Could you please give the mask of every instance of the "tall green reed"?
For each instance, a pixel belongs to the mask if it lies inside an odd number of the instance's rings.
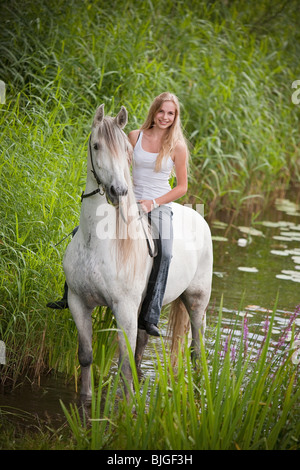
[[[254,361],[250,349],[245,353],[245,337],[241,334],[237,357],[233,358],[229,346],[223,355],[221,344],[222,304],[217,319],[215,348],[207,351],[201,336],[201,356],[198,367],[194,370],[187,341],[183,351],[179,349],[178,364],[176,370],[172,365],[171,358],[163,339],[161,343],[161,352],[154,351],[153,358],[155,373],[139,382],[135,368],[133,353],[129,355],[133,372],[134,392],[129,403],[124,399],[116,402],[116,390],[121,379],[120,372],[114,378],[111,374],[106,382],[103,377],[98,386],[93,388],[93,405],[84,420],[80,419],[80,413],[76,407],[69,412],[64,405],[63,408],[76,440],[78,448],[144,450],[170,450],[287,449],[298,449],[300,440],[298,416],[299,386],[297,375],[297,365],[292,362],[290,352],[282,362],[282,354],[275,355],[270,347],[273,313],[263,347],[257,360]],[[106,434],[103,430],[104,422],[109,430]],[[110,393],[107,386],[112,383]],[[117,402],[113,406],[107,403]],[[105,403],[100,405],[101,398]]]

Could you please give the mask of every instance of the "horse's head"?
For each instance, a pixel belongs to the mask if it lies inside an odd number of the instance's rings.
[[[120,111],[115,118],[104,116],[104,103],[97,110],[94,118],[90,140],[90,155],[94,173],[97,180],[103,187],[109,200],[114,204],[118,204],[120,196],[126,196],[128,191],[128,184],[125,177],[128,173],[128,168],[132,153],[132,148],[126,135],[122,130],[127,123],[128,114],[126,108],[122,106]]]

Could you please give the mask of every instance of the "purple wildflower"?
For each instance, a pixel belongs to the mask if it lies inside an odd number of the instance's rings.
[[[288,337],[288,336],[291,331],[293,324],[300,312],[300,304],[296,306],[295,311],[291,316],[288,323],[286,327],[283,331],[279,339],[278,340],[275,351],[275,353],[283,346]]]
[[[229,349],[229,344],[230,346],[230,357],[232,362],[234,362],[236,358],[236,349],[234,345],[230,345],[232,337],[233,332],[231,331],[227,336],[224,343],[222,350],[220,353],[220,357],[225,358],[226,355]]]
[[[234,362],[236,358],[236,350],[235,346],[232,346],[231,349],[231,361]]]
[[[228,350],[228,345],[231,339],[231,334],[233,333],[230,333],[226,338],[224,343],[222,351],[220,351],[220,357],[224,358],[225,357]]]

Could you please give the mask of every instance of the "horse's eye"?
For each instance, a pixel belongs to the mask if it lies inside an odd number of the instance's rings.
[[[93,146],[94,149],[97,150],[99,149],[99,144],[98,143],[94,143]]]

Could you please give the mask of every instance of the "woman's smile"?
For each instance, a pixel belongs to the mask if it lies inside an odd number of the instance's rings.
[[[175,104],[171,101],[165,101],[157,113],[155,117],[154,122],[158,127],[167,128],[165,127],[170,127],[173,123],[175,119],[176,109]]]

